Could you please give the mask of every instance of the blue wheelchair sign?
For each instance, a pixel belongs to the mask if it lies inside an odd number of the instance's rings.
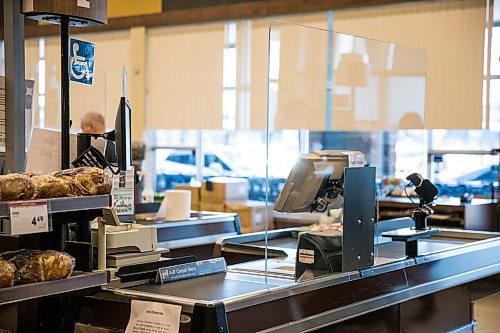
[[[70,41],[70,80],[73,81],[89,85],[93,85],[94,69],[94,56],[95,44],[93,43],[75,39],[71,38]]]

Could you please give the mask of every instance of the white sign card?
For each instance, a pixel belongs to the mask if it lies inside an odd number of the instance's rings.
[[[179,332],[180,326],[181,306],[169,304],[136,300],[132,300],[131,305],[131,312],[129,322],[124,333],[141,333],[145,332],[168,333],[175,333]]]
[[[61,133],[57,131],[35,128],[33,130],[31,143],[27,155],[26,172],[31,173],[49,173],[60,170],[61,164]],[[70,161],[73,161],[76,157],[76,134],[70,134]]]
[[[39,201],[13,202],[9,204],[10,214],[10,235],[16,235],[27,234],[45,232],[49,232],[49,221],[48,216],[47,201],[43,200]]]

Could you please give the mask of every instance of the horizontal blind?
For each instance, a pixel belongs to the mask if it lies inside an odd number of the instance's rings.
[[[327,16],[325,12],[320,14],[283,17],[275,21],[268,19],[252,20],[251,45],[251,85],[250,129],[265,129],[267,121],[268,68],[269,54],[269,29],[278,33],[273,35],[273,40],[280,42],[274,44],[271,48],[279,48],[279,77],[273,83],[278,89],[275,113],[271,115],[271,122],[275,129],[300,128],[324,128],[324,117],[325,107],[327,56],[326,50],[327,40],[309,40],[310,36],[306,36],[299,34],[303,29],[294,24],[300,24],[323,29],[327,28]],[[315,97],[316,104],[306,106],[296,101],[306,94]],[[322,113],[321,120],[312,118],[314,113]],[[305,49],[301,48],[304,42],[308,42],[310,47]],[[296,68],[305,68],[305,72],[300,73]],[[318,62],[318,57],[325,61]],[[303,60],[307,64],[300,64]],[[283,22],[289,22],[293,24],[288,24]],[[309,70],[314,67],[314,71]]]
[[[427,58],[425,113],[424,126],[428,129],[442,128],[447,129],[474,129],[481,128],[482,118],[482,98],[485,16],[485,1],[469,0],[445,2],[360,10],[335,11],[334,31],[425,49]]]
[[[222,129],[223,54],[224,46],[224,23],[197,26],[167,27],[149,29],[147,36],[148,49],[147,53],[149,78],[148,83],[148,96],[149,100],[147,120],[147,127],[151,129]]]

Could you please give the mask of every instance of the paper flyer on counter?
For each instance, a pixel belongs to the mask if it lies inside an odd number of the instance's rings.
[[[181,306],[169,304],[145,301],[132,300],[131,305],[131,312],[129,322],[124,333],[142,333],[146,332],[165,333],[175,333],[179,332],[180,324]]]

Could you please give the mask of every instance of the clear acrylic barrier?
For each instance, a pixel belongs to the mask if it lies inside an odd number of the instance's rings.
[[[358,131],[412,129],[422,129],[424,117],[426,58],[424,50],[334,32],[285,22],[273,22],[270,30],[269,93],[268,118],[270,130],[293,128],[324,131]]]
[[[382,161],[395,156],[374,156],[369,147],[358,140],[349,140],[349,136],[343,136],[341,142],[330,142],[336,138],[328,133],[361,132],[371,136],[379,136],[384,145],[395,145],[390,151],[418,156],[415,166],[399,166],[399,168],[421,173],[426,153],[417,145],[425,142],[424,121],[426,65],[426,56],[424,50],[394,44],[281,21],[273,21],[269,29],[268,94],[267,126],[268,144],[267,154],[268,186],[274,180],[269,175],[269,170],[287,167],[290,171],[295,163],[285,166],[286,161],[273,159],[273,154],[280,149],[273,146],[273,138],[285,129],[300,129],[300,154],[327,149],[332,145],[343,150],[359,150],[365,154],[368,165],[376,167],[378,179],[387,172],[381,173]],[[274,212],[274,221],[292,221],[289,226],[318,224],[329,225],[333,222],[338,222],[341,214],[329,208],[323,212],[280,213]],[[288,250],[289,256],[283,263],[269,258],[266,251],[265,269],[267,277],[276,272],[276,267],[287,262],[290,266],[286,270],[293,270],[295,252]],[[398,145],[385,137],[385,131],[403,130],[396,133]],[[267,207],[271,211],[276,203],[271,201],[268,193]],[[312,135],[319,136],[325,136],[321,142],[312,141]],[[308,184],[325,175],[311,175]],[[296,239],[289,239],[289,247],[295,250]],[[265,245],[271,247],[274,241],[266,238]],[[267,226],[267,231],[272,228],[271,218]]]

